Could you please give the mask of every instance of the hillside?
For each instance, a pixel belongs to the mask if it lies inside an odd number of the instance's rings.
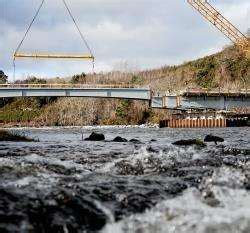
[[[244,89],[250,86],[250,59],[247,59],[244,53],[233,46],[231,46],[224,49],[223,51],[216,54],[185,63],[177,66],[165,66],[161,68],[132,73],[127,73],[113,72],[105,74],[90,75],[83,78],[82,83],[118,84],[128,84],[144,86],[149,86],[156,90],[161,90],[165,91],[168,90],[176,91],[188,88],[201,88],[216,89],[220,88],[226,91]]]
[[[195,88],[220,89],[226,91],[233,90],[250,89],[250,60],[246,58],[244,54],[235,47],[231,46],[224,49],[222,52],[176,66],[166,66],[161,68],[132,73],[119,72],[101,73],[93,75],[76,75],[69,79],[60,79],[40,80],[36,78],[30,78],[25,82],[34,83],[71,83],[94,84],[126,84],[140,86],[150,86],[153,90],[172,91],[170,92],[181,90],[188,88]],[[148,122],[157,123],[162,116],[168,114],[166,111],[156,110],[149,109],[147,103],[139,101],[94,99],[72,98],[31,98],[29,99],[13,99],[6,102],[1,101],[0,116],[0,125],[7,125],[9,124],[34,125],[38,126],[43,125],[82,125],[105,124],[139,124]]]

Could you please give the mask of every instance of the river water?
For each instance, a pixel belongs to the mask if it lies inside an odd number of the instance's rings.
[[[168,129],[129,127],[95,127],[80,128],[20,129],[11,129],[38,140],[37,142],[0,142],[0,232],[99,232],[165,232],[233,232],[250,232],[250,137],[248,128],[202,129]],[[174,141],[182,139],[197,138],[203,139],[208,133],[224,138],[225,142],[218,145],[209,142],[206,147],[192,146],[183,147],[171,145]],[[82,141],[93,131],[103,133],[107,139],[102,142]],[[110,142],[115,136],[121,136],[127,139],[137,139],[141,142]]]

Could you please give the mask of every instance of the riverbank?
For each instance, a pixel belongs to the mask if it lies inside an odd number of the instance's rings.
[[[159,128],[159,125],[157,124],[152,124],[134,125],[107,125],[83,126],[41,126],[43,127],[39,126],[30,125],[32,126],[22,125],[15,125],[17,124],[11,125],[0,125],[0,130],[18,130],[35,129],[39,130],[62,129],[97,129],[122,128],[120,129],[127,128]]]

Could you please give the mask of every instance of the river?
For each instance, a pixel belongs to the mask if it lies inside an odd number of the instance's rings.
[[[113,232],[117,233],[124,232],[200,232],[250,232],[250,137],[248,128],[202,129],[164,129],[141,127],[86,127],[79,128],[9,129],[38,140],[34,142],[0,142],[0,232]],[[174,141],[182,139],[195,138],[203,139],[208,133],[224,138],[225,142],[218,144],[208,143],[206,147],[192,146],[183,147],[172,145]],[[105,141],[100,142],[82,141],[94,131],[102,133],[107,137]],[[117,136],[121,136],[127,139],[138,139],[138,142],[124,142],[120,143],[110,141]]]

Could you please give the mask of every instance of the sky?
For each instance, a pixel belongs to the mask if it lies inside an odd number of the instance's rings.
[[[95,72],[118,70],[134,71],[161,67],[165,65],[181,64],[186,61],[197,58],[217,52],[231,42],[213,26],[206,21],[184,0],[66,0],[96,58]],[[24,43],[19,52],[32,53],[86,54],[88,52],[82,41],[61,0],[46,0],[44,5]],[[13,74],[12,56],[35,12],[41,0],[0,0],[0,68],[12,78]],[[22,79],[29,75],[35,75],[41,77],[64,77],[83,72],[91,72],[91,61],[43,60],[21,59],[16,61],[16,73],[18,78]],[[209,0],[213,5],[227,18],[244,33],[250,28],[250,0]]]

